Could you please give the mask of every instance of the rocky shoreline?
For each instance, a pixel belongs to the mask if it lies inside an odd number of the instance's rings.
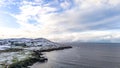
[[[48,49],[38,50],[40,52],[48,52],[56,50],[60,50],[72,48],[72,46],[67,46],[63,47],[53,48]]]

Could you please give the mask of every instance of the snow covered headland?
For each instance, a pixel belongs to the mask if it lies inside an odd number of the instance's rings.
[[[64,46],[57,43],[53,42],[44,38],[28,39],[30,38],[13,38],[11,39],[1,39],[0,42],[0,50],[2,50],[12,47],[10,48],[15,47],[22,47],[20,46],[27,47],[34,47],[38,46],[45,47],[57,47]]]
[[[3,68],[4,64],[6,65],[7,64],[9,65],[13,63],[18,62],[27,58],[33,57],[31,56],[32,52],[33,51],[35,50],[43,52],[44,51],[51,51],[55,50],[59,49],[57,50],[66,49],[63,47],[68,47],[64,45],[62,45],[58,43],[53,42],[44,38],[38,38],[34,39],[26,38],[14,38],[10,39],[1,39],[0,42],[0,68],[2,67]]]

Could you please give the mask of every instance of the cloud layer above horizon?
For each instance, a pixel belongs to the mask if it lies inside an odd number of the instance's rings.
[[[120,40],[120,10],[119,5],[120,7],[120,1],[118,0],[1,0],[0,3],[0,38],[22,38],[20,37],[35,38],[42,37],[50,39],[56,41],[68,41],[66,42],[73,41],[92,42],[119,42]]]

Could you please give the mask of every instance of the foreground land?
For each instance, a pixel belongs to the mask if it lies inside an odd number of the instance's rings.
[[[0,68],[26,68],[32,65],[37,62],[46,62],[48,59],[43,56],[42,52],[47,52],[57,50],[61,50],[65,49],[72,48],[71,46],[63,46],[59,47],[30,47],[16,48],[12,48],[4,50],[0,50]]]

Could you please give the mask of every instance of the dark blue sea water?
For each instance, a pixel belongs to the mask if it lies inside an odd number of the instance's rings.
[[[36,63],[30,68],[120,68],[120,44],[112,43],[78,43],[80,44],[76,43],[78,44],[72,44],[74,47],[70,49],[68,49],[56,51],[49,52],[45,53],[46,57],[48,58],[48,61],[44,63]]]

